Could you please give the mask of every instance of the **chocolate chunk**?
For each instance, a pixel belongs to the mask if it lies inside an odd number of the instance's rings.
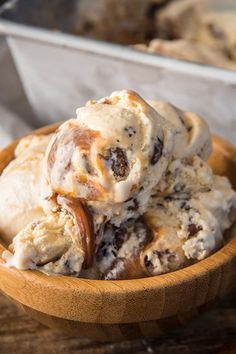
[[[161,263],[162,262],[162,258],[165,257],[167,257],[169,260],[171,257],[175,257],[175,255],[168,249],[160,251],[156,250],[154,250],[151,257],[154,261],[157,257]],[[152,272],[154,268],[154,265],[150,259],[149,260],[147,255],[145,255],[144,260],[144,264],[147,269],[148,270]]]
[[[98,262],[102,261],[102,259],[112,253],[115,258],[117,256],[117,252],[120,249],[127,238],[127,229],[124,227],[116,227],[113,225],[109,223],[108,222],[105,226],[104,231],[104,235],[108,234],[112,235],[112,238],[108,237],[108,239],[106,239],[99,244],[95,254],[96,258],[97,263]]]
[[[178,201],[176,200],[189,200],[190,198],[190,194],[186,192],[181,192],[183,193],[170,194],[165,196],[164,199],[165,201],[169,202],[174,200]]]
[[[168,202],[171,201],[175,200],[174,199],[174,197],[170,195],[168,195],[164,197],[164,200]]]
[[[195,223],[191,223],[190,225],[189,223],[188,229],[188,233],[190,237],[194,236],[196,234],[200,231],[202,230],[202,226],[194,224]]]
[[[163,258],[162,257],[170,254],[171,252],[170,253],[169,249],[165,249],[167,250],[159,251],[155,250],[153,253],[159,258]]]
[[[95,255],[97,263],[98,262],[100,262],[103,258],[104,257],[106,256],[107,250],[107,244],[103,241],[102,241],[97,250]]]
[[[70,268],[70,261],[67,259],[64,263],[64,265],[66,268]]]
[[[103,156],[104,159],[111,162],[111,168],[113,172],[114,176],[117,181],[119,181],[123,179],[128,176],[129,172],[129,167],[128,160],[126,154],[122,148],[116,147],[117,148],[113,148],[109,149],[107,155]]]
[[[154,145],[153,155],[152,156],[151,161],[150,161],[152,165],[156,164],[159,160],[162,155],[163,149],[163,142],[158,136],[157,139]]]
[[[126,238],[127,234],[127,230],[125,228],[121,227],[119,228],[115,228],[114,233],[114,248],[118,251],[122,246]]]

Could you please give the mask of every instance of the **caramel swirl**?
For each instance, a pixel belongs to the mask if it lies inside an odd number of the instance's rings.
[[[79,236],[78,234],[79,240],[75,237],[75,242],[81,242],[81,245],[84,252],[85,256],[83,264],[83,268],[86,269],[92,266],[94,253],[94,233],[92,220],[88,210],[86,206],[82,204],[81,199],[64,196],[58,196],[57,199],[58,204],[72,215],[75,221],[75,223],[79,231]]]

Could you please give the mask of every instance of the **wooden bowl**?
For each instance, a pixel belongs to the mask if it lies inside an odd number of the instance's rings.
[[[119,340],[141,337],[149,339],[157,336],[174,326],[178,326],[213,301],[222,297],[228,292],[235,282],[236,278],[236,228],[232,228],[228,233],[229,239],[225,246],[211,256],[198,263],[177,271],[162,275],[147,278],[130,280],[110,281],[80,279],[64,276],[48,276],[36,271],[21,271],[1,266],[4,261],[0,259],[0,289],[8,296],[23,307],[33,318],[53,328],[60,329],[67,333],[102,341]],[[214,151],[209,161],[215,172],[228,176],[235,188],[236,184],[236,149],[221,139],[214,137]],[[0,153],[0,172],[13,159],[16,141]],[[34,134],[46,134],[54,131],[58,125],[53,125],[34,132]],[[4,250],[4,246],[0,246],[0,253]]]

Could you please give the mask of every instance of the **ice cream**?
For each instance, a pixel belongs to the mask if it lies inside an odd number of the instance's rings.
[[[201,260],[210,255],[224,243],[224,231],[230,227],[236,216],[236,195],[227,178],[214,175],[206,161],[211,151],[211,139],[208,127],[204,119],[192,112],[185,112],[167,102],[155,101],[146,102],[134,91],[124,90],[97,101],[89,101],[86,106],[77,109],[77,118],[66,121],[51,137],[23,140],[16,150],[17,157],[7,168],[0,179],[0,185],[6,176],[17,166],[22,174],[26,173],[34,182],[30,196],[29,211],[34,205],[40,208],[39,216],[31,215],[18,231],[9,250],[4,252],[3,257],[6,261],[6,266],[13,266],[20,269],[36,269],[49,274],[60,274],[86,278],[112,280],[117,279],[129,279],[161,274],[179,269]],[[28,193],[28,187],[22,184],[21,201]],[[20,184],[14,178],[11,183],[19,188]],[[12,188],[9,184],[7,194]],[[5,221],[0,221],[0,228]],[[29,166],[33,172],[29,174]]]
[[[194,40],[199,27],[201,23],[202,7],[201,2],[197,0],[180,0],[174,1],[167,2],[165,6],[159,11],[157,11],[154,18],[158,37],[165,39],[170,39],[183,38],[189,40]]]
[[[49,144],[45,158],[46,181],[51,188],[53,194],[69,195],[75,198],[82,198],[90,206],[101,221],[105,218],[118,226],[128,218],[139,215],[145,210],[147,204],[153,188],[160,180],[168,164],[173,146],[172,134],[175,129],[136,93],[124,90],[113,94],[109,97],[96,101],[91,101],[84,107],[77,109],[77,119],[70,120],[63,124],[56,133]]]
[[[211,138],[209,129],[204,119],[195,113],[191,112],[185,112],[167,102],[159,101],[149,101],[149,104],[164,118],[172,124],[175,128],[175,132],[173,136],[174,141],[173,156],[175,158],[190,158],[196,155],[200,156],[203,160],[207,160],[211,152]]]
[[[224,241],[223,233],[231,224],[233,220],[231,212],[233,212],[235,219],[236,203],[236,194],[232,189],[228,180],[224,177],[214,176],[209,166],[196,155],[192,161],[186,164],[179,160],[176,160],[171,163],[166,174],[166,178],[158,188],[156,195],[150,200],[150,205],[145,215],[149,228],[153,230],[155,236],[153,242],[141,253],[141,262],[149,274],[154,275],[163,273],[180,268],[183,266],[205,258],[222,245]]]
[[[94,267],[96,270],[98,277],[104,279],[117,279],[136,278],[145,275],[140,265],[140,253],[145,246],[149,244],[153,238],[152,231],[147,226],[143,219],[139,218],[138,220],[128,220],[119,227],[116,227],[110,223],[107,223],[104,228],[103,235],[95,253],[95,262]]]
[[[236,24],[235,20],[236,16],[236,12],[234,8],[230,11],[216,11],[208,12],[203,15],[202,22],[200,29],[198,32],[197,40],[202,43],[211,47],[219,49],[225,52],[226,55],[231,59],[235,61],[236,59]]]
[[[39,218],[44,215],[40,202],[40,190],[41,168],[41,164],[46,147],[50,139],[50,135],[47,136],[41,135],[39,136],[29,136],[22,139],[15,150],[15,158],[4,170],[0,178],[1,199],[0,208],[0,230],[1,236],[4,240],[7,243],[11,242],[12,238],[19,232],[29,223]]]
[[[37,269],[49,273],[53,273],[67,275],[73,275],[78,276],[81,270],[84,259],[84,253],[80,244],[78,235],[78,231],[70,215],[63,213],[53,213],[47,217],[32,223],[20,232],[18,234],[14,239],[11,248],[12,253],[9,251],[4,252],[3,256],[7,261],[8,265],[13,266],[19,269]]]

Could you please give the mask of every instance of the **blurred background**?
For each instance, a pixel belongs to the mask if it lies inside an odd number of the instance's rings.
[[[13,138],[33,128],[75,116],[75,109],[89,99],[102,97],[117,89],[128,88],[136,90],[147,99],[160,99],[169,101],[186,110],[193,110],[205,117],[213,131],[234,142],[236,127],[236,20],[236,0],[114,0],[0,0],[0,125],[0,145],[3,146]]]

